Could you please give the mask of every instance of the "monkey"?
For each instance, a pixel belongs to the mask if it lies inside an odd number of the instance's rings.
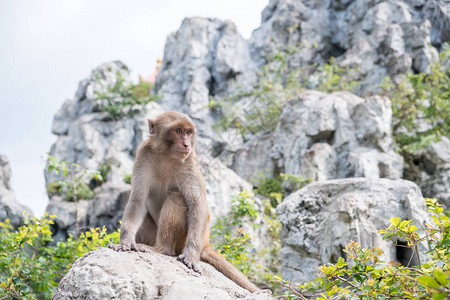
[[[125,207],[121,226],[120,241],[119,245],[109,245],[115,251],[136,251],[149,252],[149,247],[165,255],[175,256],[188,268],[200,274],[199,260],[207,262],[242,287],[252,292],[261,290],[252,283],[230,263],[218,253],[211,249],[209,245],[209,230],[210,216],[206,198],[206,190],[203,176],[200,170],[194,147],[196,130],[194,123],[187,115],[173,111],[168,111],[153,119],[147,119],[150,137],[142,142],[136,153],[132,176],[130,197]]]

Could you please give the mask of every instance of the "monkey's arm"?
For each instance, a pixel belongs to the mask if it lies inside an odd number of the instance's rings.
[[[191,192],[183,194],[183,197],[186,202],[187,210],[187,215],[188,233],[185,246],[181,255],[179,255],[178,260],[182,261],[187,267],[192,269],[197,272],[201,273],[200,269],[198,264],[200,260],[200,253],[203,249],[205,245],[204,237],[208,224],[208,220],[209,212],[206,200],[205,189],[201,182],[193,184],[191,181],[191,188],[186,190]]]
[[[133,185],[129,200],[125,208],[123,217],[122,221],[120,239],[120,244],[112,247],[115,251],[128,251],[132,250],[137,251],[147,251],[143,248],[136,246],[136,234],[142,224],[147,213],[147,209],[145,205],[145,201],[148,196],[144,189],[139,189],[139,186]]]

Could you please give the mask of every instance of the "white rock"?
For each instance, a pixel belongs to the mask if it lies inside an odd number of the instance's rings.
[[[279,218],[283,225],[281,234],[282,248],[280,253],[282,264],[282,271],[284,279],[290,279],[294,282],[302,282],[314,279],[316,275],[318,266],[328,263],[335,263],[340,256],[345,257],[343,250],[350,241],[360,242],[362,248],[377,247],[383,250],[381,257],[382,261],[399,261],[406,264],[410,258],[403,248],[395,247],[395,241],[383,240],[377,231],[389,226],[389,218],[398,217],[405,219],[412,219],[417,227],[423,227],[425,221],[429,222],[425,201],[418,186],[411,182],[402,180],[351,178],[313,183],[287,197],[278,207]],[[420,248],[422,262],[425,257],[426,247]],[[418,263],[413,259],[412,263]]]
[[[32,217],[33,215],[30,209],[26,206],[22,205],[17,201],[14,193],[12,189],[10,181],[12,176],[9,160],[5,155],[0,154],[0,221],[3,222],[8,218],[10,220],[10,224],[14,227],[18,227],[23,224],[24,213]]]
[[[408,179],[416,182],[420,186],[425,197],[432,198],[437,198],[440,203],[444,205],[447,209],[450,208],[450,139],[446,137],[442,137],[441,141],[432,144],[428,147],[417,152],[411,155],[410,160],[405,167],[405,175]]]
[[[393,151],[393,140],[390,126],[391,122],[391,116],[390,101],[386,98],[377,97],[361,98],[346,92],[327,94],[315,91],[307,91],[287,103],[283,109],[280,121],[273,135],[274,144],[270,158],[276,162],[278,169],[282,172],[290,174],[297,174],[317,180],[352,177],[363,177],[376,178],[385,177],[395,179],[400,178],[402,174],[402,158]],[[363,156],[364,151],[367,155]]]
[[[61,299],[157,299],[165,300],[178,299],[225,299],[237,299],[256,300],[271,299],[270,295],[263,292],[251,293],[240,287],[220,273],[210,265],[205,263],[199,263],[203,273],[200,275],[188,269],[174,257],[167,256],[153,252],[148,253],[126,252],[118,252],[104,247],[86,254],[76,261],[65,277],[61,281],[52,299],[56,300]]]

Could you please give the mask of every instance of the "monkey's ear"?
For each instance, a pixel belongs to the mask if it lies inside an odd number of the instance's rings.
[[[156,133],[155,124],[155,120],[153,119],[147,119],[148,124],[149,128],[149,131],[150,135],[154,135]]]

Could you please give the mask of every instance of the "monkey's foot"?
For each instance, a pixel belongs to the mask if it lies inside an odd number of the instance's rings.
[[[182,262],[190,269],[191,269],[196,272],[200,274],[202,273],[200,268],[198,264],[198,260],[197,262],[195,262],[191,259],[188,258],[186,254],[182,254],[177,257],[177,260]]]
[[[140,252],[151,252],[151,251],[150,247],[142,244],[137,244],[132,245],[120,244],[116,245],[114,244],[110,244],[108,247],[118,252],[129,252],[133,251]]]
[[[152,252],[153,248],[144,244],[137,244],[135,247],[134,251],[143,252]]]
[[[114,250],[118,252],[127,252],[132,251],[132,247],[124,244],[111,244],[107,247]]]

